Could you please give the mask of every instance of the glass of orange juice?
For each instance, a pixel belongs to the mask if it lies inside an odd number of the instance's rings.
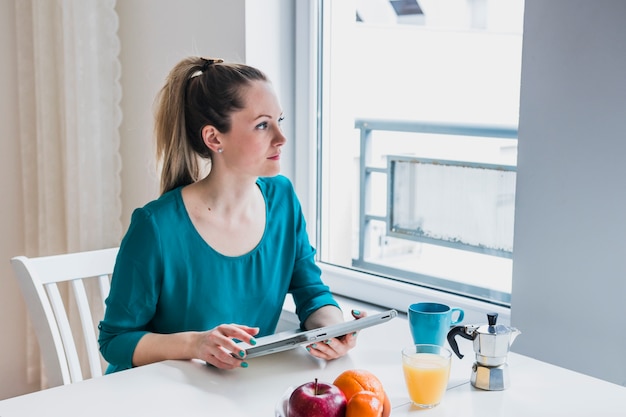
[[[451,351],[444,347],[436,345],[424,344],[418,344],[406,347],[402,351],[402,364],[407,388],[411,401],[417,406],[421,408],[431,408],[437,406],[440,402],[446,390],[449,378],[451,361]]]

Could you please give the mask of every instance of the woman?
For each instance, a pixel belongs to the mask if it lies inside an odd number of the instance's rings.
[[[109,372],[169,359],[201,359],[223,370],[246,366],[245,353],[236,346],[237,339],[254,345],[256,337],[272,334],[275,330],[286,294],[292,293],[302,328],[311,329],[343,321],[343,315],[321,278],[307,234],[300,205],[289,180],[279,175],[281,150],[286,141],[281,129],[282,111],[270,82],[261,71],[246,65],[225,63],[219,60],[192,57],[179,62],[170,73],[159,96],[155,128],[158,158],[162,166],[160,198],[134,211],[129,228],[121,244],[112,279],[105,316],[100,325],[100,350],[109,364]],[[330,359],[342,356],[356,344],[355,334],[306,348],[315,357]],[[204,168],[202,161],[210,162],[210,170]]]

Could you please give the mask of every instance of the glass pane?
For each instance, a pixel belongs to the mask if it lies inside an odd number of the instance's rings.
[[[320,193],[318,250],[320,261],[362,270],[505,304],[510,300],[511,259],[502,253],[512,251],[519,92],[521,60],[523,0],[463,0],[389,1],[323,1],[323,21],[321,87]],[[416,184],[400,186],[392,201],[389,195],[389,159],[401,156],[422,160],[433,159],[461,162],[461,167],[442,167],[425,164],[407,169],[412,172],[401,177]],[[505,165],[513,167],[512,171],[495,175],[468,168],[473,164]],[[497,256],[448,245],[451,241],[461,241],[470,246],[496,248]],[[491,221],[476,224],[461,214],[464,210],[486,210],[482,219]],[[425,237],[440,239],[418,241],[406,231],[420,229]],[[397,122],[401,128],[368,128],[380,122]],[[410,188],[424,181],[430,183],[430,188]],[[481,136],[476,131],[490,132]]]
[[[508,258],[513,249],[513,241],[515,189],[515,171],[504,167],[437,160],[390,156],[389,160],[390,172],[390,180],[393,186],[390,202],[391,207],[388,228],[389,232],[400,238],[431,241],[441,241],[436,243],[484,253],[495,253]]]

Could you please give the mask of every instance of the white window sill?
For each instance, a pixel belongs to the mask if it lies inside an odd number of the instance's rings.
[[[488,312],[498,312],[498,324],[510,325],[510,309],[485,302],[392,280],[375,277],[356,271],[327,264],[321,263],[319,265],[322,270],[324,282],[330,287],[334,294],[382,308],[392,308],[405,313],[410,304],[420,302],[436,302],[463,309],[465,313],[464,324],[471,323],[484,323]]]
[[[345,319],[350,319],[350,311],[354,308],[374,313],[393,308],[402,313],[406,313],[408,306],[413,303],[420,302],[437,302],[464,309],[465,314],[462,324],[482,324],[487,322],[486,313],[491,312],[498,312],[498,324],[510,325],[510,309],[488,303],[392,280],[372,277],[367,274],[326,264],[320,263],[319,265],[323,272],[323,278],[325,283],[330,286],[344,312]],[[287,297],[283,309],[277,331],[281,331],[299,327],[299,322],[295,312],[295,305],[291,297]]]

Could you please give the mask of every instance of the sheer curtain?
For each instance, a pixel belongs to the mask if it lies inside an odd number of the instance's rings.
[[[118,246],[121,236],[121,185],[120,181],[121,159],[119,152],[119,128],[121,121],[121,98],[118,23],[114,0],[15,0],[17,34],[20,131],[23,194],[25,211],[26,256],[37,256]],[[34,381],[42,375],[36,339],[32,332],[29,342],[29,380]]]

